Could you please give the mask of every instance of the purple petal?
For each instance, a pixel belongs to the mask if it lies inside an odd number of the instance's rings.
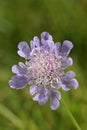
[[[56,99],[58,98],[50,98],[50,106],[52,110],[56,110],[60,105],[60,102]]]
[[[51,92],[50,99],[50,106],[52,110],[56,110],[60,105],[59,99],[60,100],[61,99],[61,95],[60,92]]]
[[[34,96],[33,100],[35,101],[38,101],[39,99],[39,93],[38,93]]]
[[[54,42],[49,40],[48,40],[40,47],[44,50],[50,51],[54,51],[53,50],[55,46],[54,47]]]
[[[36,35],[33,39],[33,40],[30,41],[31,50],[32,49],[36,47],[39,47],[40,46],[40,42],[38,37]]]
[[[68,55],[70,51],[73,47],[73,45],[70,41],[66,40],[63,42],[63,44],[61,50],[61,56],[65,57],[66,56]]]
[[[48,90],[45,88],[44,88],[38,92],[34,97],[33,99],[34,101],[38,101],[40,105],[44,105],[48,100],[49,96],[48,94]],[[36,91],[36,90],[35,89],[35,91]]]
[[[40,105],[44,105],[48,100],[49,95],[48,94],[48,88],[47,90],[46,88],[42,90],[39,94],[39,99],[38,100]]]
[[[36,49],[32,49],[31,53],[30,51],[30,56],[34,56],[40,53],[40,48],[34,48]]]
[[[19,67],[18,65],[14,65],[12,68],[12,72],[19,75],[26,75],[27,71],[27,69],[25,65],[21,62],[19,62]]]
[[[44,44],[45,44],[47,40],[48,40],[52,41],[53,39],[51,35],[47,32],[43,32],[42,34],[41,32],[41,43]]]
[[[46,103],[48,100],[48,96],[45,96],[45,97],[39,100],[39,104],[42,105],[46,104]]]
[[[33,95],[37,92],[37,86],[31,86],[30,89],[30,94]]]
[[[62,88],[66,91],[70,90],[70,88],[75,89],[79,88],[78,87],[78,83],[76,79],[66,79],[64,78],[62,82],[63,84],[62,83]]]
[[[13,76],[12,78],[13,79],[9,81],[9,84],[11,88],[20,89],[24,88],[27,84],[27,80],[25,76],[21,76],[15,75],[17,76]]]
[[[31,86],[30,89],[30,94],[33,95],[38,92],[40,91],[40,87],[35,86]]]
[[[60,54],[61,49],[61,45],[59,41],[58,43],[55,44],[55,49],[54,47],[55,52],[55,56],[58,57]]]
[[[41,41],[42,45],[41,48],[48,51],[52,51],[54,48],[54,44],[52,36],[47,32],[43,32],[41,35]]]
[[[78,88],[78,83],[76,79],[72,79],[70,80],[69,81],[70,86],[71,84],[71,88],[76,89]]]
[[[60,100],[61,98],[61,94],[58,90],[58,92],[54,92],[57,99]]]
[[[45,44],[41,46],[41,49],[44,50],[50,51],[50,46],[47,44]]]
[[[57,88],[58,90],[61,86],[61,81],[60,81],[57,79],[53,79],[51,85],[52,88]]]
[[[69,91],[71,89],[67,86],[65,85],[67,84],[62,84],[62,89],[66,91]]]
[[[66,58],[62,59],[61,64],[62,62],[62,66],[60,66],[64,69],[72,65],[73,63],[72,57],[71,59],[69,56],[68,61]]]
[[[48,46],[49,44],[50,50],[53,50],[55,46],[53,41],[49,40],[47,40],[47,41]]]
[[[68,71],[65,75],[66,80],[67,79],[74,78],[76,76],[75,72],[71,71]]]
[[[60,103],[57,99],[57,98],[52,99],[51,97],[50,101],[50,103],[51,101],[50,106],[52,110],[56,110],[60,105]]]
[[[28,59],[30,54],[30,49],[27,43],[28,42],[20,42],[18,46],[19,50],[18,49],[18,54],[22,57],[26,59]]]

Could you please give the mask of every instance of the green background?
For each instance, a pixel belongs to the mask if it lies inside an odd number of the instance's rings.
[[[87,0],[0,0],[0,130],[57,130],[76,130],[75,126],[69,116],[62,103],[61,104],[58,110],[54,111],[50,110],[49,102],[42,107],[38,103],[33,101],[29,93],[29,86],[28,86],[22,90],[15,90],[10,88],[8,84],[9,78],[10,80],[12,75],[11,69],[12,65],[16,64],[20,61],[25,61],[17,55],[17,46],[20,41],[25,41],[29,42],[35,35],[40,36],[41,32],[48,31],[53,37],[55,42],[58,41],[62,42],[66,39],[70,40],[75,45],[71,52],[70,56],[73,58],[74,62],[73,66],[68,69],[75,71],[77,76],[76,77],[79,83],[79,87],[77,90],[73,90],[66,92],[61,90],[62,96],[69,108],[75,118],[82,129],[83,130],[87,130]]]

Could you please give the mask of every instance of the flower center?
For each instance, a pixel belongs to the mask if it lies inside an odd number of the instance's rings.
[[[29,79],[33,79],[30,82],[30,84],[36,84],[38,86],[42,84],[42,85],[47,86],[45,85],[50,85],[54,79],[58,79],[60,72],[61,68],[60,70],[61,66],[61,57],[57,57],[56,59],[56,57],[54,53],[55,52],[49,52],[45,50],[43,51],[44,50],[40,50],[37,48],[35,49],[34,49],[30,56],[30,60],[26,62],[27,68],[28,68],[27,73]]]

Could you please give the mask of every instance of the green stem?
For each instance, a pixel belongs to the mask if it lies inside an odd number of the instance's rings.
[[[81,129],[79,125],[70,111],[63,99],[61,99],[61,101],[65,108],[68,114],[72,121],[75,126],[76,126],[77,130],[81,130]]]

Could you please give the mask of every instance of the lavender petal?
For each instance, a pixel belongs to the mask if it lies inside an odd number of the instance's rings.
[[[70,51],[73,47],[73,45],[70,41],[66,40],[63,42],[63,44],[61,50],[61,56],[65,57],[66,56],[68,55]]]
[[[55,45],[54,52],[55,50],[55,55],[57,58],[60,54],[61,49],[61,45],[60,42],[57,42]]]
[[[48,100],[49,96],[48,94],[48,90],[45,88],[43,88],[43,89],[36,93],[36,94],[33,99],[34,101],[38,101],[40,105],[44,105]],[[36,91],[36,90],[35,89],[35,91]]]
[[[71,88],[76,89],[78,88],[78,83],[76,79],[72,79],[68,81],[71,86]]]
[[[39,99],[39,93],[37,93],[33,98],[34,101],[38,101]]]
[[[27,80],[25,76],[21,76],[15,75],[17,76],[13,76],[11,80],[9,82],[10,87],[16,89],[20,89],[24,88],[27,84]]]
[[[69,57],[68,59],[64,58],[63,58],[61,62],[62,64],[61,63],[61,68],[65,69],[66,68],[72,65],[73,63],[73,62],[72,58]]]
[[[61,93],[58,91],[54,91],[54,93],[57,99],[60,100],[61,98]]]
[[[70,89],[66,84],[62,84],[62,89],[65,91],[69,91]]]
[[[27,43],[28,42],[20,42],[18,46],[19,50],[18,49],[18,54],[22,57],[26,59],[28,59],[30,54],[30,49]]]
[[[53,79],[52,84],[51,82],[51,87],[54,88],[55,88],[59,89],[61,86],[61,81],[58,81],[58,79]]]
[[[41,47],[42,50],[53,51],[55,46],[54,47],[54,42],[49,40],[47,40]]]
[[[38,100],[40,105],[44,105],[48,100],[49,95],[48,94],[48,88],[47,90],[46,88],[42,90],[39,94],[39,100]]]
[[[62,83],[62,88],[66,91],[70,90],[70,88],[75,89],[79,88],[78,87],[78,83],[76,79],[75,78],[73,79],[74,78],[70,79],[68,78],[66,79],[64,78],[62,82],[63,84]]]
[[[74,71],[68,71],[65,75],[66,80],[67,79],[71,79],[75,77],[76,75]]]
[[[50,106],[52,110],[56,110],[60,105],[60,102],[56,99],[58,98],[50,98]]]
[[[40,91],[41,88],[36,86],[31,86],[30,89],[30,94],[33,95]]]
[[[44,50],[51,51],[54,49],[54,44],[52,36],[47,32],[43,32],[41,35],[41,40],[42,46],[40,47]]]
[[[56,110],[60,105],[59,99],[60,101],[61,98],[61,94],[58,92],[59,93],[55,92],[51,92],[50,99],[50,106],[52,110]]]
[[[50,51],[50,46],[47,44],[45,44],[41,46],[41,49],[44,50]]]
[[[12,72],[18,75],[26,75],[27,71],[27,69],[25,65],[26,64],[24,64],[21,62],[19,62],[19,65],[14,65],[12,68]]]
[[[52,41],[53,39],[51,35],[47,32],[43,32],[42,34],[41,32],[41,43],[44,44],[45,44],[47,40],[48,40]]]
[[[33,39],[33,40],[30,41],[30,44],[31,50],[36,47],[39,47],[40,46],[40,42],[38,37],[36,35]]]

